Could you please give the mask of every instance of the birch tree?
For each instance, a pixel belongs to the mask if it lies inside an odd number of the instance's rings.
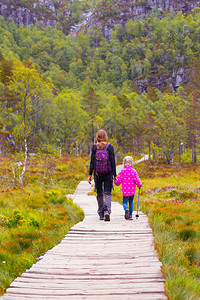
[[[22,140],[22,147],[24,154],[23,162],[21,165],[22,169],[19,175],[19,183],[23,183],[23,177],[26,170],[27,161],[28,153],[28,138],[30,137],[33,130],[35,116],[41,111],[42,107],[47,99],[48,95],[50,95],[50,87],[45,83],[38,70],[35,69],[31,62],[25,66],[18,62],[16,62],[14,68],[13,72],[8,88],[9,92],[14,96],[16,104],[15,108],[16,114],[16,122],[15,126],[13,130],[16,136],[21,136]]]

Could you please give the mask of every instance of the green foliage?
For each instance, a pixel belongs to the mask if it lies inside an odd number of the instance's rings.
[[[31,217],[29,221],[29,225],[32,227],[36,228],[40,228],[40,223],[36,218],[32,217]]]
[[[187,16],[180,13],[174,14],[169,14],[161,18],[152,12],[145,19],[139,20],[130,20],[125,27],[118,25],[113,28],[112,38],[109,43],[104,39],[99,27],[93,26],[89,28],[87,36],[80,32],[76,38],[72,35],[65,36],[61,31],[55,28],[43,28],[31,26],[24,28],[22,27],[16,28],[14,24],[8,26],[6,22],[1,17],[1,26],[4,32],[3,39],[3,43],[22,60],[27,57],[32,57],[48,75],[50,75],[57,87],[67,86],[71,88],[69,85],[68,77],[73,75],[75,80],[79,82],[87,77],[89,72],[92,78],[100,82],[101,79],[113,83],[116,87],[121,86],[126,79],[131,80],[138,79],[138,77],[151,79],[151,81],[157,80],[161,77],[164,81],[172,74],[171,70],[189,66],[191,58],[196,56],[199,51],[199,43],[198,39],[199,29],[199,12],[195,10]],[[108,10],[105,9],[105,14],[110,17],[111,11],[120,10],[119,6],[116,6],[108,1],[103,5],[108,5]],[[2,48],[2,53],[7,57],[8,53]],[[106,68],[99,67],[104,63]],[[175,83],[172,80],[171,84],[175,87]],[[77,4],[73,3],[72,6]]]
[[[17,227],[23,224],[24,220],[24,218],[20,210],[16,209],[14,209],[11,215],[6,218],[5,216],[2,216],[2,221],[1,219],[2,225],[6,226],[10,228],[13,227]]]
[[[61,153],[80,155],[84,152],[89,153],[97,132],[100,128],[104,128],[108,131],[110,140],[114,138],[117,157],[122,159],[124,153],[131,152],[135,155],[148,152],[152,162],[156,164],[162,160],[170,164],[178,160],[184,162],[197,162],[200,142],[199,135],[199,61],[199,21],[200,11],[195,8],[188,16],[181,13],[161,14],[154,10],[144,18],[127,21],[125,26],[120,25],[112,26],[112,34],[110,40],[106,40],[98,26],[91,26],[87,31],[81,30],[75,35],[71,34],[65,35],[58,26],[45,28],[39,24],[35,26],[18,26],[11,21],[0,18],[1,45],[0,50],[0,121],[2,125],[0,137],[2,144],[2,151],[19,151],[22,147],[25,153],[25,136],[29,153],[38,152],[44,144]],[[86,8],[97,5],[102,13],[102,21],[109,22],[121,12],[126,11],[127,7],[119,1],[116,7],[112,1],[85,1],[68,3],[55,1],[59,17],[66,4],[73,12],[71,18],[75,22],[79,20],[79,13]],[[188,71],[188,76],[192,82],[186,87],[181,87],[175,92],[177,88],[174,76],[184,69]],[[10,134],[14,137],[15,145],[9,144],[6,137]],[[53,166],[50,162],[51,166],[47,173],[50,179]],[[191,151],[191,157],[186,155],[188,147]],[[72,24],[63,18],[62,24]]]
[[[184,132],[184,100],[177,96],[167,94],[163,97],[162,95],[160,100],[157,103],[159,110],[158,114],[155,118],[155,133],[154,144],[160,149],[161,147],[162,152],[165,156],[168,164],[170,163],[174,156],[175,151],[179,148],[180,141],[184,139],[183,130]]]
[[[27,168],[26,178],[27,184],[22,186],[15,184],[9,186],[5,185],[9,178],[1,179],[0,198],[0,205],[1,209],[0,222],[1,231],[0,242],[0,294],[3,294],[12,281],[27,269],[29,269],[36,260],[40,256],[57,244],[58,244],[72,226],[83,219],[84,213],[71,199],[66,199],[66,194],[73,193],[79,180],[74,175],[85,176],[83,164],[87,159],[63,156],[58,159],[57,166],[68,165],[68,169],[62,171],[56,168],[56,176],[57,180],[54,181],[54,187],[43,184],[43,174],[41,170],[39,157],[32,157]],[[8,157],[1,156],[0,161],[1,172],[3,173],[7,167],[7,163]],[[63,183],[63,177],[66,182]],[[68,174],[68,178],[64,177]]]
[[[187,257],[190,262],[190,264],[192,264],[198,259],[197,254],[197,250],[194,245],[191,245],[185,252],[185,256]]]
[[[185,241],[189,239],[191,239],[195,237],[196,235],[196,231],[195,231],[191,229],[182,229],[184,230],[180,231],[179,235],[182,240]]]
[[[59,195],[61,194],[56,191],[52,191],[48,193],[48,201],[49,203],[58,204],[58,203],[61,204],[66,201],[66,197],[63,195]]]

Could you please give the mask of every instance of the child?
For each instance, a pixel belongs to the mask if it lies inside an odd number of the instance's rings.
[[[97,192],[98,212],[100,220],[110,221],[111,205],[111,191],[113,187],[113,175],[116,179],[116,169],[114,149],[112,145],[107,143],[108,137],[106,132],[102,129],[97,132],[96,139],[97,144],[93,145],[91,153],[90,167],[88,181],[91,185],[91,177],[94,172],[95,188]],[[97,152],[99,153],[103,151],[104,152],[103,157],[104,155],[106,167],[102,166],[103,169],[101,171],[101,164],[97,165]]]
[[[117,179],[115,179],[115,185],[119,186],[122,182],[123,205],[125,212],[125,219],[130,220],[134,220],[132,219],[133,207],[133,202],[134,196],[136,189],[136,184],[139,188],[143,185],[142,184],[135,169],[134,170],[132,166],[133,164],[133,158],[129,156],[126,156],[123,160],[124,168],[118,175]],[[128,201],[129,203],[129,209],[128,206]]]

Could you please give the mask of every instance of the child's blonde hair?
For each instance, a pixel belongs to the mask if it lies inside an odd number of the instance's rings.
[[[133,163],[133,158],[130,156],[126,156],[125,158],[124,156],[123,162],[124,166],[129,165],[131,165],[132,167]]]

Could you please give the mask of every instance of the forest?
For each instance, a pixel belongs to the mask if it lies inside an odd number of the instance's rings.
[[[125,27],[118,25],[113,29],[112,38],[109,42],[104,38],[98,27],[92,26],[86,34],[83,30],[75,34],[65,35],[61,29],[52,27],[44,28],[43,24],[26,26],[16,25],[11,19],[5,20],[1,15],[0,20],[0,89],[1,152],[26,150],[30,152],[34,152],[50,145],[54,150],[59,148],[61,152],[74,153],[78,155],[89,152],[97,130],[103,128],[108,131],[110,139],[114,142],[119,161],[124,153],[130,152],[134,154],[149,153],[155,163],[160,156],[170,164],[177,155],[180,162],[185,155],[192,162],[197,162],[200,148],[199,140],[200,126],[200,67],[199,57],[200,45],[199,36],[200,8],[195,8],[188,16],[181,13],[168,14],[161,19],[158,12],[154,11],[145,18],[127,22]],[[187,75],[187,83],[182,82],[179,87],[175,86],[172,75],[173,71],[181,68]],[[141,90],[138,82],[146,82],[146,87]]]
[[[73,2],[73,13],[70,20],[64,19],[62,24],[57,23],[55,27],[45,27],[41,21],[35,25],[22,26],[0,15],[0,217],[0,227],[2,231],[0,238],[0,296],[4,293],[12,281],[23,272],[28,269],[49,249],[59,243],[70,227],[84,218],[84,212],[74,204],[71,199],[66,199],[66,194],[73,194],[80,180],[87,180],[90,150],[95,140],[96,132],[103,127],[108,133],[110,143],[114,146],[117,164],[121,163],[124,155],[132,155],[135,160],[144,155],[149,154],[149,160],[135,167],[143,183],[141,194],[141,210],[148,216],[154,235],[156,248],[166,280],[165,287],[168,299],[199,299],[200,257],[199,218],[200,104],[200,8],[195,8],[189,13],[174,12],[162,14],[156,9],[143,18],[131,19],[124,25],[113,25],[111,39],[106,39],[98,26],[83,27],[75,33],[69,33],[70,26],[81,21],[81,13],[88,7],[93,8],[92,3],[100,5],[102,1],[91,1]],[[116,187],[112,199],[121,203],[122,197],[120,188]]]
[[[114,141],[119,160],[126,151],[135,154],[147,152],[153,155],[154,163],[158,157],[162,157],[170,164],[177,152],[181,161],[181,154],[189,155],[191,161],[196,162],[199,151],[200,110],[199,89],[200,80],[199,61],[199,28],[200,13],[198,7],[187,16],[180,13],[167,15],[161,19],[153,12],[147,18],[128,22],[124,29],[120,24],[114,28],[111,42],[105,39],[98,28],[91,27],[87,34],[81,31],[75,35],[71,34],[65,35],[59,28],[45,27],[41,24],[24,27],[14,24],[12,20],[6,20],[0,17],[1,42],[0,85],[0,99],[1,111],[0,116],[1,128],[2,152],[9,148],[21,150],[27,148],[30,153],[47,145],[51,145],[53,149],[57,149],[78,155],[84,152],[88,153],[97,130],[102,127],[109,132],[109,136]],[[183,68],[188,74],[188,83],[177,87],[170,83],[170,74],[177,68]],[[144,91],[140,90],[136,80],[142,80],[147,83],[152,81]],[[159,90],[155,84],[159,79],[162,83]]]

